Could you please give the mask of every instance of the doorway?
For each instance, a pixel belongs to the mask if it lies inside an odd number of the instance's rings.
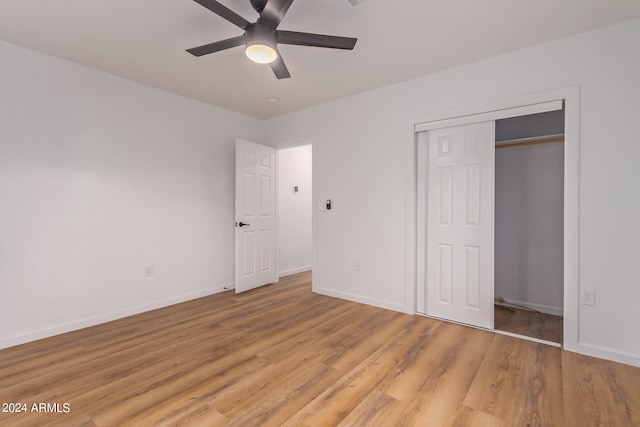
[[[564,109],[541,113],[496,120],[495,172],[494,281],[495,304],[494,309],[494,329],[560,344],[562,340],[563,314],[563,271],[564,125]]]
[[[279,277],[287,276],[312,270],[312,199],[313,195],[312,174],[312,144],[306,144],[277,150],[278,178],[278,207],[277,223],[278,237],[277,252]]]
[[[271,147],[239,139],[236,143],[236,292],[240,293],[264,285],[278,282],[278,278],[312,270],[312,143],[278,150]]]

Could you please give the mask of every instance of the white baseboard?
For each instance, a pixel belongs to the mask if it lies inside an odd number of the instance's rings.
[[[578,343],[578,353],[589,356],[603,359],[638,367],[640,367],[640,355],[633,354],[616,350],[609,348],[587,343]]]
[[[387,301],[370,298],[348,293],[336,291],[331,289],[317,287],[313,287],[313,292],[323,295],[329,296],[350,301],[364,304],[408,314],[414,314],[413,311],[401,304],[392,303]]]
[[[279,272],[279,276],[280,278],[303,272],[309,271],[313,270],[311,265],[306,265],[308,266],[303,266],[285,270]]]
[[[557,307],[533,303],[506,298],[506,306],[510,303],[514,304],[519,305],[533,309],[542,313],[559,316],[563,316],[563,307]]]
[[[90,317],[72,322],[60,324],[52,327],[44,328],[19,335],[8,337],[4,337],[0,339],[0,349],[6,348],[73,331],[134,315],[164,307],[199,298],[226,291],[235,287],[233,282],[224,285],[174,297],[130,308],[123,310]]]

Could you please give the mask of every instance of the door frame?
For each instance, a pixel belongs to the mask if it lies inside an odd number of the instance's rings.
[[[418,279],[417,274],[418,269],[417,206],[418,202],[417,189],[417,134],[427,128],[427,124],[442,127],[440,122],[456,124],[464,122],[498,119],[504,110],[516,110],[523,111],[521,115],[530,114],[528,107],[538,104],[562,100],[564,102],[565,114],[564,201],[564,297],[563,348],[574,352],[578,352],[579,281],[579,117],[580,88],[576,85],[546,91],[516,96],[475,105],[428,113],[407,120],[407,133],[405,167],[406,194],[405,219],[406,226],[405,303],[407,311],[417,314],[416,308]]]

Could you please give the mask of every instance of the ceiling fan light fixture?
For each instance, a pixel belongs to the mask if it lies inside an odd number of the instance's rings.
[[[291,77],[278,49],[279,44],[352,50],[357,42],[355,38],[310,33],[295,31],[286,31],[277,29],[294,0],[250,0],[252,6],[260,16],[253,24],[216,0],[193,0],[208,9],[227,21],[244,30],[243,35],[187,49],[188,52],[195,56],[200,56],[239,46],[245,45],[245,53],[248,58],[257,63],[268,64],[278,79],[285,79]],[[349,0],[352,2],[365,0]]]
[[[272,47],[266,44],[256,43],[251,45],[247,45],[245,53],[248,58],[257,63],[266,64],[274,62],[277,58],[277,54],[276,50]]]

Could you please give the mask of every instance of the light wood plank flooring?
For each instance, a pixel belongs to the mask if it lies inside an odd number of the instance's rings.
[[[562,343],[563,321],[563,317],[516,308],[507,308],[496,306],[494,312],[494,328],[498,330],[504,331],[557,343]]]
[[[640,426],[640,369],[565,352],[557,348],[427,318],[403,314],[311,293],[309,273],[303,273],[245,294],[223,293],[0,351],[0,403],[28,403],[28,413],[0,413],[0,426],[435,426]],[[31,413],[32,403],[68,403],[69,413]]]

